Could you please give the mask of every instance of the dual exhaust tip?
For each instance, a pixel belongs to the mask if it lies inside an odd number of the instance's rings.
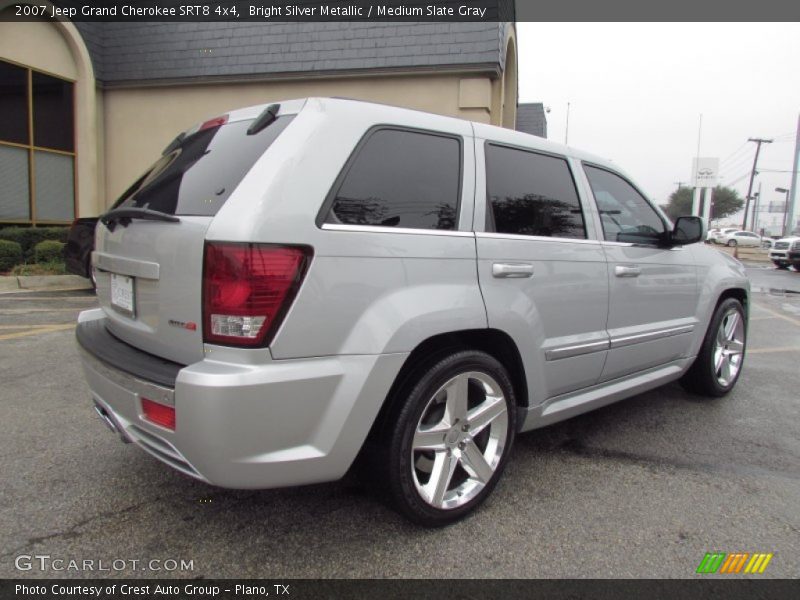
[[[94,409],[95,411],[107,427],[114,433],[120,435],[123,442],[130,443],[131,441],[125,433],[121,426],[116,421],[109,411],[96,400],[94,400]]]

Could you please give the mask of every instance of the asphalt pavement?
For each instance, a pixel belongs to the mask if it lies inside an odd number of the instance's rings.
[[[97,576],[170,577],[515,577],[693,577],[706,552],[766,552],[775,554],[763,577],[798,577],[800,564],[800,292],[800,273],[756,266],[749,270],[754,289],[748,352],[742,377],[732,395],[712,401],[689,395],[676,383],[518,438],[507,471],[492,497],[473,517],[442,530],[424,530],[411,525],[367,492],[352,476],[331,484],[267,491],[229,491],[202,484],[176,472],[110,433],[94,414],[79,366],[73,330],[78,311],[97,305],[94,296],[82,291],[0,294],[0,473],[0,577]],[[71,561],[89,561],[95,570],[70,569]],[[182,570],[169,561],[192,563]]]

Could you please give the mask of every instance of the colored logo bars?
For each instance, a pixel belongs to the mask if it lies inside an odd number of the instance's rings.
[[[711,574],[715,573],[726,574],[759,574],[764,573],[767,566],[773,557],[773,553],[729,553],[717,552],[715,553],[706,553],[705,556],[698,567],[695,573],[706,574]]]

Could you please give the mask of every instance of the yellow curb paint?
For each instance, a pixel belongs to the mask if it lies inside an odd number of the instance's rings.
[[[0,341],[1,341],[42,334],[56,332],[74,328],[76,324],[66,324],[62,325],[55,325],[44,327],[37,327],[33,329],[16,333],[6,334],[0,335]]]

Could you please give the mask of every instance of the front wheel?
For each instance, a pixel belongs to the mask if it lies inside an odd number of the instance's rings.
[[[416,523],[431,527],[442,526],[462,518],[477,508],[491,493],[501,475],[513,443],[516,429],[516,403],[513,387],[505,368],[489,354],[472,350],[464,350],[443,358],[400,391],[402,401],[398,403],[384,440],[387,462],[385,473],[392,498],[400,512]]]
[[[680,381],[688,391],[714,397],[724,396],[732,390],[740,376],[746,349],[746,323],[744,310],[740,301],[734,298],[727,298],[717,307],[712,318],[699,354],[694,363]]]

